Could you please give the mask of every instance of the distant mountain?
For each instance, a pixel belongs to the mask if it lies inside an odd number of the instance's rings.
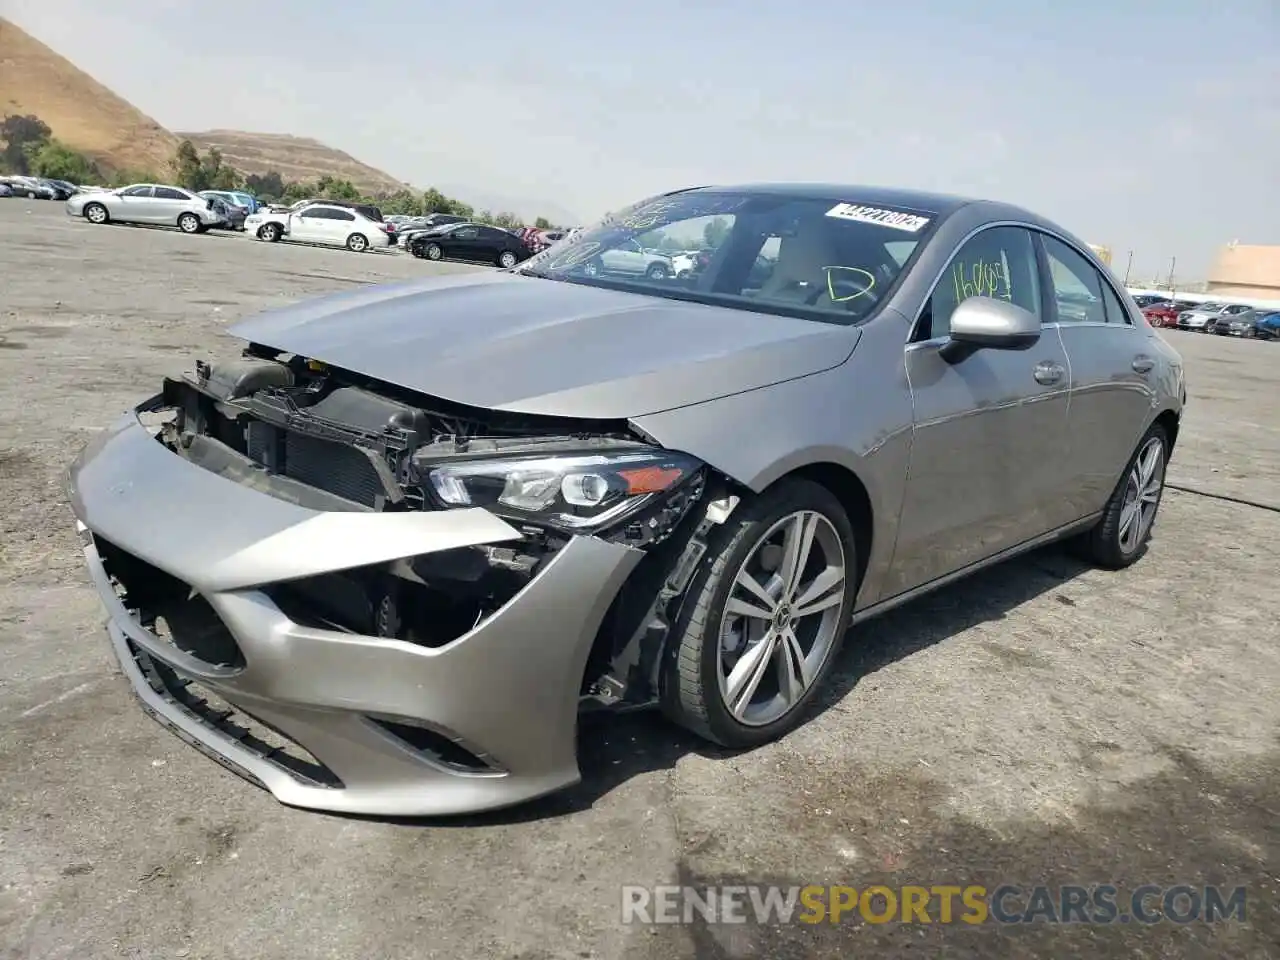
[[[168,170],[178,142],[170,131],[6,19],[0,18],[0,115],[35,115],[48,125],[57,139],[94,160],[105,170],[148,172],[162,177]]]
[[[271,134],[226,130],[178,133],[179,137],[190,140],[202,153],[215,146],[221,153],[225,162],[246,174],[263,175],[275,170],[287,181],[314,181],[325,175],[349,181],[365,194],[389,193],[412,188],[388,174],[364,163],[346,153],[312,139],[283,134]]]

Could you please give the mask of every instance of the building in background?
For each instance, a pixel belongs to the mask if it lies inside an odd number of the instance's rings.
[[[1206,291],[1216,296],[1266,301],[1280,300],[1280,246],[1244,245],[1233,242],[1220,251],[1208,275]]]

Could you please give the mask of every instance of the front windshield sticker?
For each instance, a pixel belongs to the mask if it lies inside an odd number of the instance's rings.
[[[828,210],[825,216],[881,225],[908,232],[916,233],[929,224],[931,218],[912,214],[867,206],[845,203],[840,203]]]

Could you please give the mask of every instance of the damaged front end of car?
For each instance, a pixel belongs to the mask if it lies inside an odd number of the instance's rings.
[[[647,705],[657,699],[664,641],[713,527],[733,506],[732,487],[696,458],[660,447],[625,422],[587,421],[469,408],[374,380],[315,360],[251,343],[238,358],[197,364],[88,449],[71,471],[72,497],[94,579],[108,609],[116,652],[145,706],[185,739],[291,804],[389,815],[462,812],[515,804],[576,782],[576,714],[583,708]],[[295,745],[306,758],[301,765],[284,760]]]

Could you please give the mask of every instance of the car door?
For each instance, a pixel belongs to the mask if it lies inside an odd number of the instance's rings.
[[[1045,280],[1050,290],[1049,308],[1068,357],[1071,404],[1070,422],[1064,445],[1065,464],[1072,478],[1065,495],[1079,518],[1103,508],[1149,421],[1156,397],[1154,380],[1159,374],[1150,333],[1133,319],[1112,283],[1081,251],[1056,237],[1039,233]],[[1082,315],[1077,306],[1088,297],[1090,304]]]
[[[193,198],[184,192],[171,187],[157,186],[154,191],[153,198],[151,205],[154,217],[157,222],[168,223],[176,223],[177,219],[181,213],[187,210]]]
[[[333,208],[328,211],[327,219],[323,221],[323,227],[326,243],[337,245],[345,245],[348,237],[358,230],[357,217],[352,211],[340,208]]]
[[[904,370],[914,409],[910,458],[896,547],[886,595],[900,593],[1046,533],[1065,521],[1061,502],[1062,439],[1068,430],[1069,382],[1066,353],[1053,325],[1047,326],[1034,346],[1023,350],[980,348],[957,362],[949,362],[940,351],[948,339],[950,317],[959,303],[973,295],[1005,299],[1044,319],[1043,286],[1031,231],[1019,226],[1000,225],[985,228],[962,243],[935,284],[904,351]]]
[[[325,222],[327,218],[327,208],[317,207],[306,207],[292,216],[289,233],[290,239],[300,242],[315,243],[324,242]]]
[[[152,198],[154,187],[150,185],[135,185],[124,190],[118,195],[115,202],[109,204],[109,212],[114,219],[122,221],[142,223],[153,222]]]
[[[472,225],[452,229],[439,241],[447,256],[459,259],[468,260],[478,259],[478,253],[480,234],[480,227]]]
[[[494,262],[502,251],[515,248],[511,241],[515,239],[513,235],[505,231],[490,227],[485,227],[481,229],[477,247],[477,259],[482,259],[488,262]]]

